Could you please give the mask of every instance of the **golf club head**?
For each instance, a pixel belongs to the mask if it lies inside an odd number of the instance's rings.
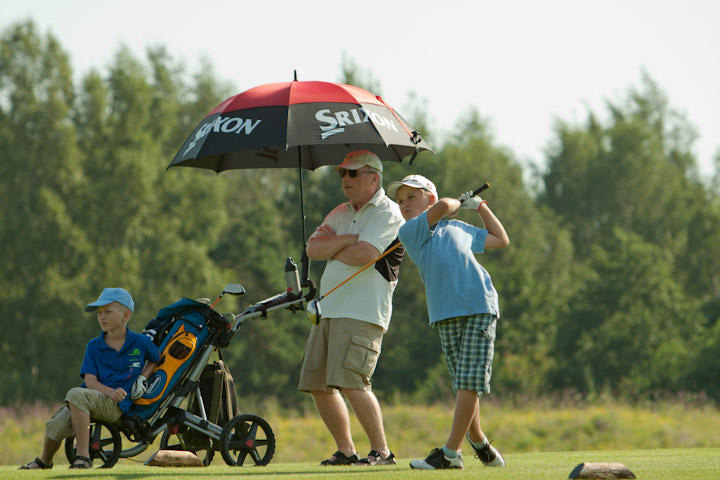
[[[224,289],[222,293],[223,294],[227,293],[233,295],[242,295],[246,293],[245,289],[241,284],[233,283],[232,283],[227,285]]]
[[[317,298],[307,303],[306,309],[306,313],[309,319],[313,324],[318,325],[321,318],[321,308]]]

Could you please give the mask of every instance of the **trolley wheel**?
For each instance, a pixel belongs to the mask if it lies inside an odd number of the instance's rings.
[[[212,439],[207,438],[207,446],[198,448],[197,446],[194,448],[189,448],[184,440],[182,433],[174,434],[177,438],[178,443],[169,444],[171,435],[165,430],[161,438],[160,449],[179,450],[189,451],[197,455],[202,461],[204,466],[209,466],[214,458],[215,448]]]
[[[263,466],[269,463],[275,451],[275,437],[268,423],[260,417],[253,415],[241,414],[228,421],[223,428],[220,440],[220,452],[227,465],[234,466],[242,466],[247,456],[251,457],[256,466]]]
[[[103,463],[99,468],[112,468],[120,457],[122,446],[122,442],[120,432],[117,426],[113,424],[98,420],[91,419],[90,428],[90,437],[89,451],[91,460],[100,459]],[[65,451],[68,461],[72,465],[76,458],[76,445],[74,436],[70,436],[65,439]]]

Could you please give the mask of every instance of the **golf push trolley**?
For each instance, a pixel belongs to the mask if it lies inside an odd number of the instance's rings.
[[[242,466],[249,456],[253,465],[268,465],[275,451],[275,437],[269,424],[259,416],[248,414],[237,414],[237,405],[227,406],[229,396],[235,403],[235,391],[225,393],[225,415],[217,415],[217,408],[212,408],[215,418],[209,418],[208,406],[217,407],[218,398],[207,398],[218,394],[217,389],[207,385],[207,373],[217,373],[219,361],[209,365],[212,353],[228,346],[233,336],[244,323],[252,318],[263,317],[276,309],[304,310],[306,301],[313,298],[316,290],[310,281],[310,292],[304,295],[301,289],[297,268],[290,257],[285,266],[288,290],[251,305],[241,314],[219,313],[213,308],[224,294],[242,295],[246,292],[241,284],[228,284],[213,303],[184,298],[160,310],[144,330],[158,347],[161,356],[156,369],[147,381],[148,388],[142,397],[134,401],[130,411],[114,424],[91,418],[90,431],[90,456],[93,461],[101,463],[101,468],[111,468],[121,458],[129,458],[144,452],[161,434],[160,449],[190,451],[195,453],[208,466],[218,450],[228,466]],[[76,455],[74,436],[65,439],[65,452],[68,460],[72,465]],[[136,445],[124,449],[121,434]],[[177,443],[170,442],[172,437],[177,437]],[[223,421],[222,425],[213,422],[219,419]]]

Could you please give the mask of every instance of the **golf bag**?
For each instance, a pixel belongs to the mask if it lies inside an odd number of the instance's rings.
[[[135,400],[130,410],[130,415],[147,419],[154,413],[161,400],[167,396],[191,365],[199,350],[205,343],[212,332],[208,322],[212,311],[209,306],[184,297],[177,302],[160,310],[156,318],[152,319],[143,332],[152,336],[161,353],[157,368],[147,381],[148,388],[141,398]]]
[[[230,371],[223,361],[220,354],[220,359],[207,365],[201,374],[199,387],[207,420],[218,425],[224,425],[240,413],[239,409],[234,381]],[[182,436],[187,448],[201,450],[207,449],[208,437],[188,428]],[[201,408],[197,396],[192,396],[187,411],[201,417]]]

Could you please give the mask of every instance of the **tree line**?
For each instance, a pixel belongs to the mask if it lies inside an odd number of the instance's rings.
[[[106,69],[89,71],[76,81],[67,54],[51,33],[41,34],[31,20],[10,26],[0,34],[0,334],[0,351],[5,361],[0,384],[0,405],[36,400],[56,402],[70,385],[76,385],[85,343],[99,332],[95,318],[81,311],[106,286],[123,286],[133,294],[137,307],[130,327],[139,331],[159,309],[181,297],[212,297],[228,282],[241,282],[249,292],[238,300],[224,298],[219,310],[233,311],[283,290],[285,257],[299,259],[302,247],[297,171],[243,170],[218,174],[196,169],[165,169],[192,128],[212,107],[236,92],[230,82],[218,79],[208,61],[198,72],[189,72],[163,47],[150,47],[142,60],[120,47]],[[489,121],[473,109],[458,120],[456,134],[436,145],[437,154],[422,153],[413,164],[386,164],[384,184],[413,172],[433,178],[442,196],[455,195],[488,180],[495,186],[484,195],[509,232],[512,246],[480,256],[499,291],[501,310],[493,378],[494,393],[502,397],[605,392],[641,400],[663,392],[692,392],[720,400],[720,175],[709,181],[700,179],[693,147],[696,134],[690,122],[671,107],[668,98],[653,80],[646,76],[621,101],[607,101],[603,112],[589,112],[582,123],[557,120],[542,168],[532,172],[536,182],[526,185],[527,168],[490,134]],[[424,291],[414,264],[406,260],[401,267],[392,320],[375,377],[375,389],[382,396],[400,395],[431,403],[451,393],[435,332],[427,324]],[[297,404],[296,382],[309,323],[304,315],[282,312],[244,324],[225,352],[241,396],[276,397],[285,405]],[[304,173],[308,234],[343,197],[337,176],[327,167]],[[338,81],[366,86],[379,94],[380,83],[346,59]],[[414,99],[407,117],[433,143],[422,101]],[[313,261],[310,271],[317,282],[324,265]],[[478,224],[470,211],[459,218]]]

